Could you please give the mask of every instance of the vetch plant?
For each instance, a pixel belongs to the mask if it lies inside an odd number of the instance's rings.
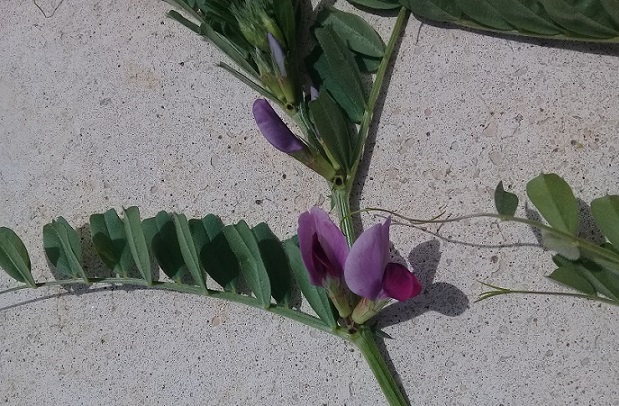
[[[166,0],[178,8],[168,15],[222,50],[236,66],[223,62],[219,65],[257,93],[252,111],[258,130],[269,143],[325,178],[341,227],[336,226],[328,213],[319,208],[310,208],[299,216],[297,236],[281,241],[264,222],[252,227],[243,221],[226,225],[215,214],[189,220],[184,214],[162,212],[142,220],[138,207],[123,208],[122,217],[114,209],[90,216],[89,227],[93,245],[101,261],[111,270],[112,277],[95,277],[85,272],[79,235],[61,216],[43,228],[44,250],[50,264],[66,278],[47,282],[34,281],[29,253],[20,238],[10,229],[0,227],[0,267],[21,284],[0,293],[58,285],[124,284],[195,294],[240,303],[268,311],[350,341],[361,351],[391,406],[409,404],[376,344],[376,339],[386,335],[372,327],[372,318],[393,301],[405,301],[422,293],[422,287],[414,273],[402,264],[390,261],[390,217],[357,235],[351,220],[350,198],[383,84],[395,47],[410,12],[432,21],[446,22],[478,30],[526,36],[600,42],[619,42],[619,8],[616,0],[573,0],[565,3],[552,0],[455,0],[348,0],[352,4],[375,10],[399,9],[392,33],[386,44],[366,20],[328,5],[316,14],[301,0]],[[557,253],[553,258],[558,267],[549,277],[578,291],[567,294],[619,305],[619,196],[607,196],[593,201],[591,207],[594,219],[607,241],[600,246],[577,237],[578,207],[569,186],[556,175],[543,175],[528,183],[527,194],[549,225],[514,216],[519,200],[499,183],[495,197],[498,214],[489,213],[433,222],[455,221],[480,216],[527,224],[541,230],[543,245]],[[314,313],[303,312],[291,298],[296,287]],[[541,293],[513,291],[488,285],[496,290],[484,293],[481,299],[507,293]],[[156,280],[152,267],[154,259],[168,279]],[[309,38],[317,45],[307,56],[302,50]],[[306,20],[315,21],[310,30],[300,30]],[[285,114],[294,126],[288,126],[282,118]]]

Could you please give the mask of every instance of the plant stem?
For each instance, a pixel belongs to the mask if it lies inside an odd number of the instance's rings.
[[[401,391],[381,353],[375,341],[375,336],[369,328],[361,328],[359,332],[351,336],[349,339],[361,351],[378,382],[390,406],[404,406],[409,405],[407,398]]]
[[[406,8],[401,7],[400,11],[388,42],[381,62],[377,71],[374,82],[369,95],[366,109],[359,128],[359,138],[357,144],[354,159],[354,164],[349,177],[351,182],[354,180],[363,152],[373,118],[374,112],[378,98],[382,90],[385,76],[390,64],[393,53],[398,39],[404,28],[409,12]]]
[[[88,283],[81,279],[71,279],[50,281],[35,284],[35,288],[57,286],[82,285],[89,286],[93,284],[119,284],[127,286],[140,286],[152,289],[180,292],[215,298],[231,302],[239,303],[248,306],[264,310],[293,320],[325,332],[335,335],[340,335],[317,317],[287,307],[271,304],[267,307],[254,297],[247,296],[232,292],[207,289],[206,291],[200,286],[169,282],[153,281],[151,286],[144,279],[116,277],[118,278],[89,278]],[[0,291],[0,295],[2,294],[30,288],[28,285],[22,285]]]
[[[351,216],[350,203],[350,188],[347,184],[342,187],[333,186],[332,191],[332,201],[338,212],[338,215],[341,221],[340,227],[350,247],[352,246],[356,238]]]

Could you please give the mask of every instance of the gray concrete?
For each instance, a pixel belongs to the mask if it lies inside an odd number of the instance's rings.
[[[148,217],[163,209],[199,216],[213,211],[230,223],[243,218],[253,225],[266,219],[281,237],[294,234],[297,215],[315,203],[327,208],[327,191],[320,179],[270,147],[257,133],[249,111],[256,95],[213,65],[223,57],[216,49],[163,16],[169,5],[154,0],[116,1],[38,0],[43,11],[54,16],[46,19],[31,1],[3,0],[0,9],[0,224],[16,229],[31,250],[37,279],[52,278],[42,252],[41,227],[61,214],[79,228],[92,213],[137,204]],[[360,205],[385,207],[419,218],[431,218],[443,209],[452,215],[493,210],[491,191],[500,179],[524,197],[525,182],[541,172],[558,172],[572,184],[577,195],[586,201],[606,193],[619,193],[619,107],[619,51],[617,47],[515,41],[423,25],[411,18],[403,40],[376,135],[377,141]],[[0,403],[15,405],[384,405],[383,396],[360,355],[344,342],[274,316],[232,304],[172,293],[95,287],[92,293],[66,294],[59,288],[0,296]],[[387,312],[380,322],[393,337],[385,346],[414,405],[619,405],[618,308],[568,298],[508,297],[472,304],[482,289],[478,280],[519,288],[559,288],[543,278],[553,270],[549,254],[536,246],[491,248],[498,243],[537,243],[530,229],[514,225],[474,221],[442,227],[441,235],[483,247],[445,242],[419,230],[394,226],[393,240],[401,255],[416,264],[427,289],[421,297]],[[369,16],[386,36],[394,20]],[[0,278],[1,289],[15,285],[4,273]],[[365,216],[366,227],[379,220]]]

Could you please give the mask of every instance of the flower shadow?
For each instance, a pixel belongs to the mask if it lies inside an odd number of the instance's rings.
[[[463,314],[469,307],[469,300],[465,294],[455,286],[448,283],[434,281],[441,256],[439,240],[433,239],[420,244],[413,249],[408,256],[408,260],[413,266],[417,277],[424,288],[423,292],[418,296],[405,302],[398,302],[385,308],[376,318],[376,328],[380,329],[410,320],[428,311],[435,311],[448,316],[453,317]]]

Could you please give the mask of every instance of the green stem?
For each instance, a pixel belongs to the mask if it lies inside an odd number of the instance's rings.
[[[585,250],[585,254],[581,255],[590,254],[597,255],[597,259],[603,259],[619,266],[619,255],[609,250],[594,244],[588,241],[570,234],[533,220],[505,215],[490,213],[478,213],[442,220],[422,220],[412,219],[397,215],[397,216],[406,220],[414,224],[440,224],[463,221],[464,220],[479,218],[493,218],[507,222],[514,222],[528,225],[547,232],[555,236],[571,242],[581,249]],[[394,215],[390,210],[372,208],[368,210],[387,212]]]
[[[350,188],[347,184],[342,187],[336,186],[332,187],[332,200],[337,210],[341,222],[340,227],[350,247],[352,246],[356,238],[351,216],[350,203]]]
[[[381,353],[375,341],[375,337],[369,328],[362,328],[359,332],[351,336],[349,339],[361,352],[365,358],[380,386],[390,406],[404,406],[409,405],[407,398],[401,391]]]
[[[350,173],[349,179],[350,183],[354,180],[362,155],[372,121],[377,101],[382,89],[386,73],[390,65],[391,59],[398,39],[404,28],[409,12],[406,8],[402,7],[400,11],[388,42],[381,62],[377,71],[376,76],[371,89],[364,115],[360,124],[359,131],[359,139],[356,146],[354,165]]]
[[[87,283],[82,279],[75,279],[59,280],[37,283],[34,288],[58,286],[102,284],[119,284],[131,286],[142,286],[147,288],[193,294],[215,298],[231,302],[235,302],[266,311],[288,318],[306,325],[331,334],[339,336],[342,335],[331,328],[318,318],[300,311],[274,304],[270,304],[266,309],[263,304],[254,297],[246,296],[232,292],[212,290],[210,289],[205,290],[199,286],[157,281],[153,281],[151,286],[145,280],[137,278],[89,278]],[[27,285],[22,285],[0,291],[0,295],[6,293],[13,292],[31,287]]]
[[[619,306],[619,302],[601,297],[584,294],[565,292],[543,291],[515,290],[508,289],[487,284],[483,284],[497,290],[491,291],[483,292],[475,302],[478,302],[495,296],[509,294],[521,294],[534,295],[555,296],[572,297],[590,300],[612,305]]]

